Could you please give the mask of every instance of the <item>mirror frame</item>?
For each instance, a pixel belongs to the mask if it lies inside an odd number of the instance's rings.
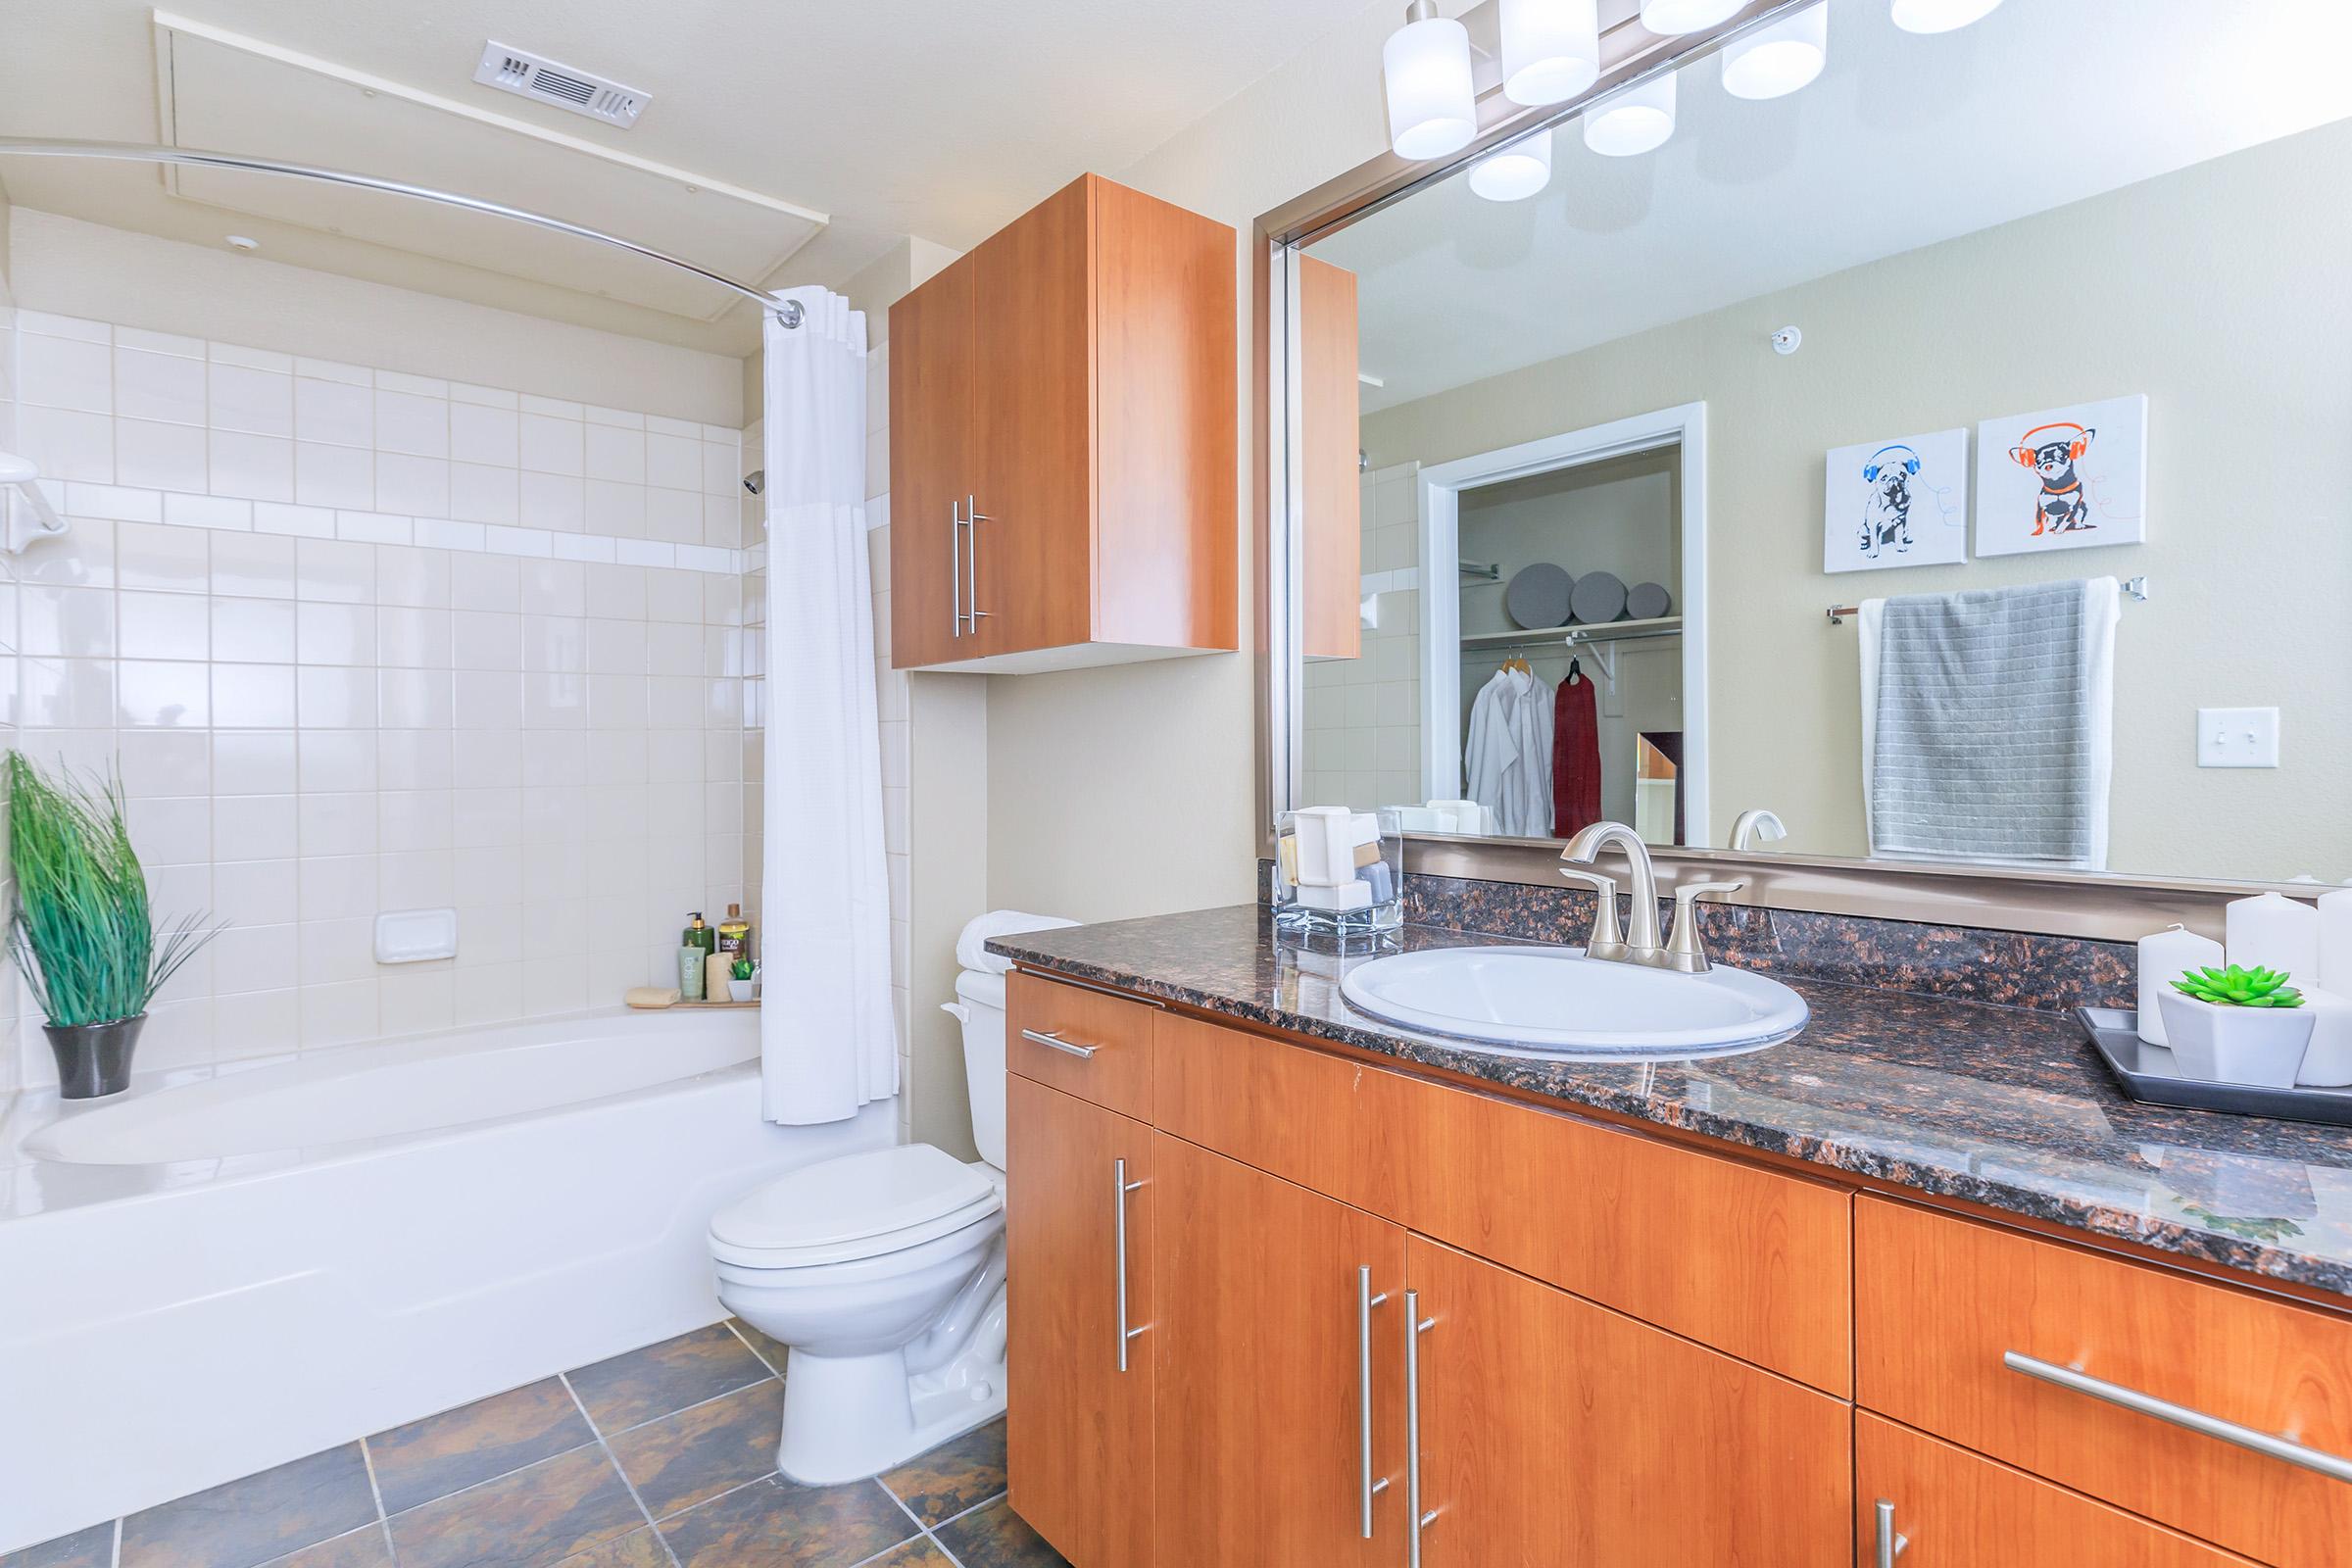
[[[1258,217],[1252,230],[1253,373],[1262,415],[1253,426],[1257,630],[1255,762],[1261,858],[1273,858],[1274,820],[1296,804],[1301,776],[1294,721],[1302,705],[1302,664],[1293,656],[1302,604],[1296,572],[1303,480],[1288,462],[1302,440],[1297,298],[1298,256],[1305,246],[1453,175],[1501,143],[1572,119],[1591,103],[1633,82],[1673,70],[1812,0],[1755,0],[1714,30],[1662,40],[1638,24],[1638,0],[1600,0],[1602,75],[1589,91],[1559,105],[1525,110],[1503,98],[1491,64],[1481,62],[1478,137],[1448,160],[1417,164],[1386,153]],[[2309,884],[2174,878],[1746,853],[1702,848],[1657,847],[1653,852],[1662,897],[1681,881],[1741,876],[1747,887],[1731,902],[1765,907],[2127,942],[2175,922],[2219,939],[2227,903],[2269,890],[2307,898],[2322,890]],[[1556,841],[1407,834],[1406,870],[1453,878],[1558,888]],[[1496,35],[1495,0],[1485,0],[1460,18],[1481,47]]]

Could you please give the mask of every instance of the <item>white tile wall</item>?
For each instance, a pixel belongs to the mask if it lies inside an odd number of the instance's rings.
[[[1363,595],[1376,601],[1378,626],[1363,628],[1358,659],[1312,661],[1305,666],[1302,725],[1305,752],[1302,784],[1306,804],[1343,804],[1362,809],[1422,800],[1418,604],[1418,464],[1406,464],[1362,476]]]
[[[167,989],[141,1044],[143,1068],[227,1061],[416,1030],[607,1004],[627,985],[673,978],[676,935],[690,909],[715,914],[742,897],[747,854],[745,643],[738,431],[28,313],[0,314],[0,420],[44,467],[74,531],[0,568],[1,742],[84,769],[119,766],[160,911],[211,909],[235,926]],[[584,482],[592,430],[610,532],[521,517],[525,419],[538,421],[538,452],[578,450]],[[445,904],[461,911],[455,961],[380,967],[371,956],[376,911]],[[55,1073],[12,974],[1,991],[0,1093]],[[671,538],[626,530],[657,491]]]

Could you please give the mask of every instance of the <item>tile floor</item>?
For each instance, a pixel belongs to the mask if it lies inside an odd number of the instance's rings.
[[[1065,1561],[1008,1509],[1002,1422],[992,1423],[874,1480],[828,1488],[801,1487],[774,1472],[784,1350],[745,1324],[714,1325],[1,1557],[0,1568],[1054,1568]]]

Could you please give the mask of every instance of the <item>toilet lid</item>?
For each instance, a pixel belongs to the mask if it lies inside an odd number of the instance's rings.
[[[714,1216],[710,1230],[713,1243],[733,1253],[806,1252],[820,1248],[839,1257],[851,1244],[873,1243],[879,1251],[899,1234],[946,1220],[978,1218],[1002,1202],[996,1188],[981,1168],[969,1166],[928,1144],[910,1144],[824,1160],[787,1173],[760,1187]]]

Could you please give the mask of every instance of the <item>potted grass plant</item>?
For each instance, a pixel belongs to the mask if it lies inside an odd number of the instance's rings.
[[[45,1019],[45,1032],[56,1057],[63,1099],[85,1100],[116,1094],[127,1087],[131,1057],[152,998],[220,928],[191,914],[159,933],[151,913],[145,876],[127,836],[119,782],[84,784],[65,773],[53,781],[19,752],[8,760],[9,860],[14,882],[9,945]]]
[[[2316,1020],[2284,971],[2231,965],[2188,969],[2158,997],[2167,1038],[2182,1074],[2195,1078],[2280,1088],[2293,1088],[2312,1037]]]

